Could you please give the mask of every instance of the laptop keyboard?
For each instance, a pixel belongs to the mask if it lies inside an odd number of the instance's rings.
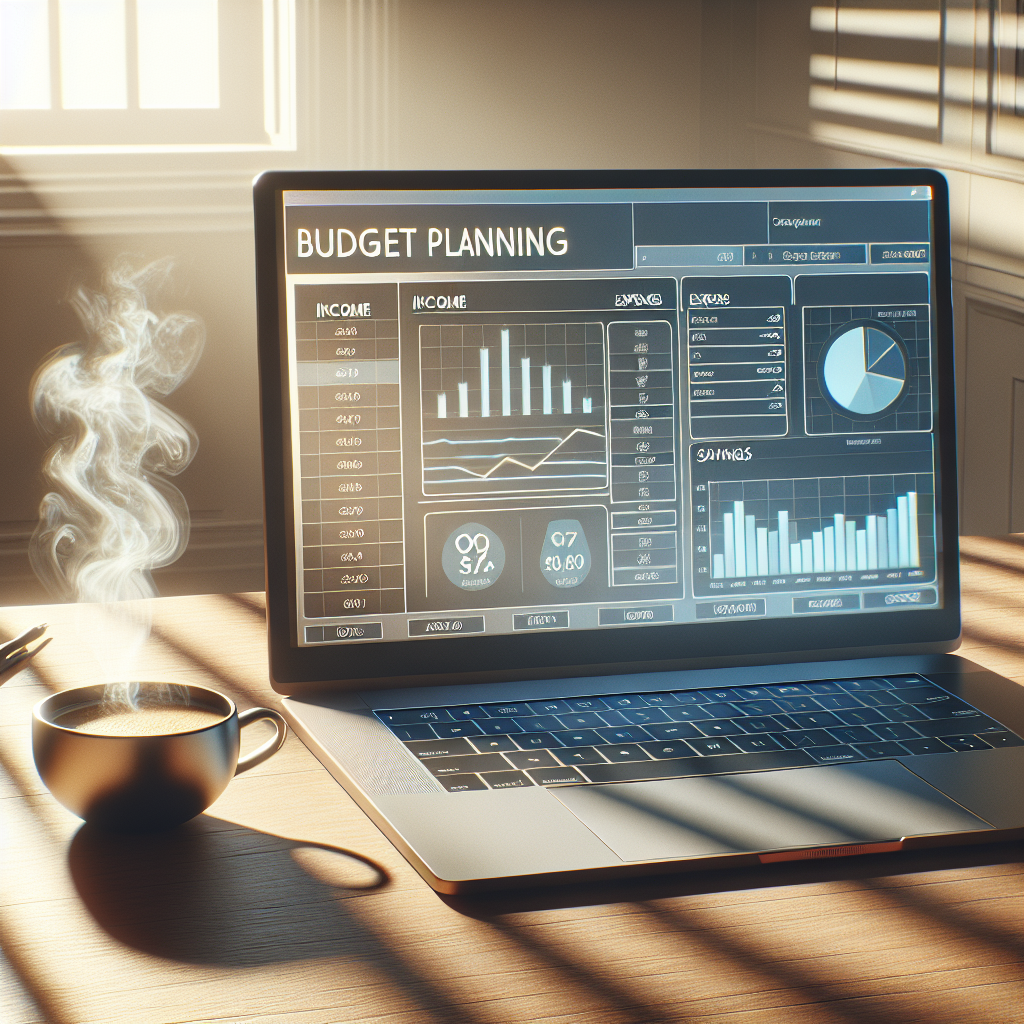
[[[376,716],[399,738],[443,788],[451,792],[645,780],[786,768],[1024,745],[1020,737],[969,704],[917,674],[692,691],[646,692],[508,703],[473,704],[377,711]]]

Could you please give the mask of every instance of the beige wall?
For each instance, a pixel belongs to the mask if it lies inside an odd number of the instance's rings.
[[[193,513],[193,542],[180,563],[158,577],[164,592],[241,589],[261,586],[261,510],[250,191],[252,174],[273,165],[367,168],[833,166],[928,164],[947,169],[953,191],[959,383],[969,467],[975,458],[967,530],[994,532],[1024,528],[1024,510],[1012,511],[1013,494],[1024,493],[1024,464],[1011,480],[1013,430],[1024,437],[1022,383],[1024,371],[1008,371],[1005,353],[1019,352],[1024,296],[1024,160],[990,151],[986,23],[967,0],[949,0],[957,44],[830,33],[812,28],[812,7],[833,10],[828,0],[628,0],[487,3],[467,0],[297,0],[298,150],[292,153],[105,156],[0,156],[0,348],[4,361],[0,389],[0,603],[43,598],[24,555],[44,486],[39,470],[43,447],[28,417],[28,380],[46,352],[82,333],[63,297],[77,281],[95,285],[104,267],[123,251],[144,259],[172,256],[177,269],[160,307],[193,311],[206,322],[207,342],[198,370],[167,402],[197,427],[199,455],[178,481]],[[836,57],[935,66],[947,93],[941,128],[864,118],[844,85],[823,109],[810,69]],[[897,6],[925,16],[940,11],[939,0],[906,1]],[[976,496],[993,479],[994,503]],[[972,410],[984,408],[990,417],[973,426]]]

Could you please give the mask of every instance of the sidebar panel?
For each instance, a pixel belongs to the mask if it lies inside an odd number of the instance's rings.
[[[296,368],[299,398],[302,502],[302,577],[305,618],[360,617],[350,625],[305,626],[306,642],[381,638],[382,624],[361,617],[405,611],[404,590],[397,288],[392,285],[296,287]]]

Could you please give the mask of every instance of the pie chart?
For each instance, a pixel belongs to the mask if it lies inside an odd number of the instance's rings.
[[[901,348],[891,335],[877,327],[861,324],[844,329],[828,344],[822,368],[822,379],[826,392],[835,404],[856,416],[875,416],[882,413],[896,402],[906,387],[907,363]]]

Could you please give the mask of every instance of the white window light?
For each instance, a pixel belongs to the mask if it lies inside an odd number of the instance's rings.
[[[256,151],[295,148],[295,0],[13,0],[0,0],[0,152],[13,154],[87,152]],[[249,46],[253,52],[242,52],[234,41],[230,64],[221,64],[221,35]]]
[[[49,109],[51,105],[50,85],[49,28],[48,0],[0,0],[0,109],[19,110]]]

